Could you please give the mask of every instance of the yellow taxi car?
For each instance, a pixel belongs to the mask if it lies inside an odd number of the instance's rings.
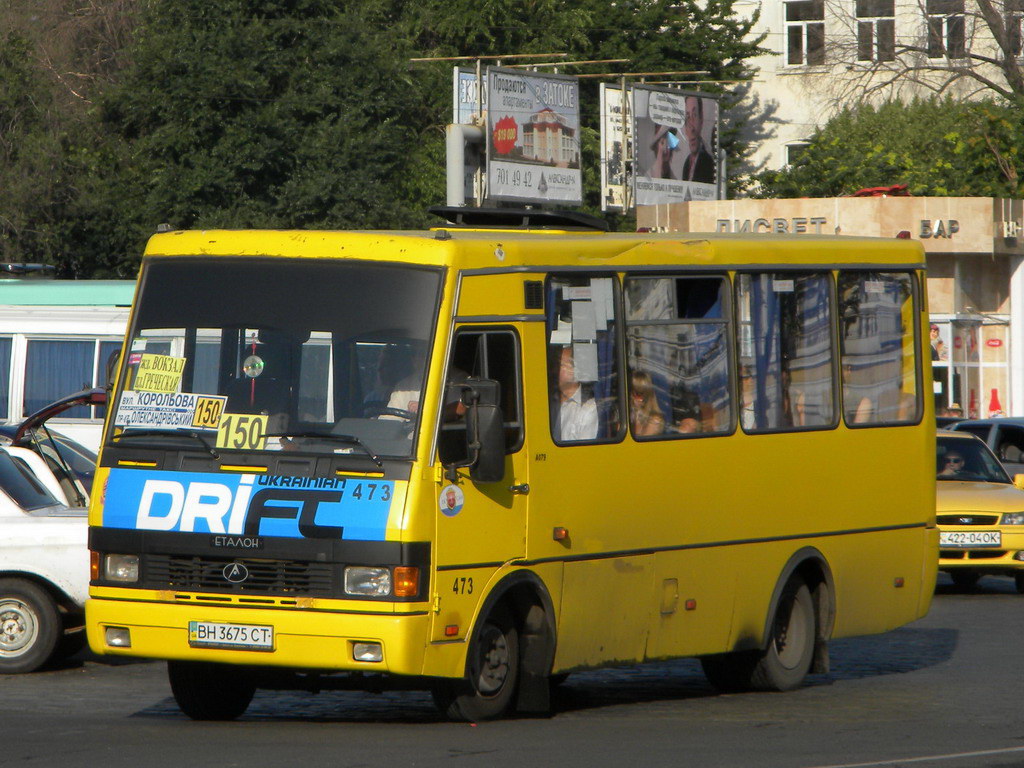
[[[1024,592],[1024,475],[1016,475],[1012,481],[990,449],[979,439],[970,434],[940,431],[937,437],[937,522],[940,533],[939,569],[948,573],[956,585],[963,588],[972,587],[982,575],[1013,575],[1018,593]]]

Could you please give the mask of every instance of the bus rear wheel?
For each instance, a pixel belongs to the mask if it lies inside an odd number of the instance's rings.
[[[795,578],[789,581],[783,591],[775,610],[768,646],[761,656],[753,672],[751,682],[754,690],[771,691],[783,691],[795,689],[801,685],[810,670],[813,657],[816,629],[816,620],[813,602],[809,589],[801,579]]]
[[[180,661],[168,661],[168,676],[174,698],[182,712],[194,720],[232,720],[242,715],[248,707],[255,693],[255,687],[242,670],[226,665]]]
[[[718,690],[726,693],[752,690],[769,691],[786,691],[798,687],[806,677],[812,664],[816,632],[816,620],[813,602],[809,589],[801,578],[792,578],[786,585],[775,608],[767,646],[764,651],[741,651],[701,657],[702,668],[709,682]]]
[[[498,718],[505,714],[511,706],[517,685],[519,673],[519,655],[518,632],[511,615],[506,609],[499,607],[491,613],[481,626],[470,648],[467,666],[468,679],[438,681],[433,690],[435,704],[449,719],[472,722]]]

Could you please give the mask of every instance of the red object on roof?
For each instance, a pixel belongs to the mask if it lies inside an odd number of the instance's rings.
[[[889,196],[910,196],[907,190],[908,184],[896,184],[896,185],[865,188],[859,190],[849,195],[852,197],[866,197]]]

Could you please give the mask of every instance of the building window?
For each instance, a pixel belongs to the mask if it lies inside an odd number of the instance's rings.
[[[786,145],[785,149],[786,155],[786,165],[792,165],[799,161],[810,146],[809,142],[796,142]]]
[[[858,61],[875,61],[880,62],[893,61],[895,57],[895,35],[894,0],[856,0],[855,10],[858,21]]]
[[[825,63],[824,0],[791,0],[785,4],[787,39],[787,65],[816,65]]]
[[[1024,0],[1007,0],[1005,6],[1006,16],[1005,21],[1008,38],[1008,55],[1020,56],[1022,52],[1022,40],[1024,36],[1022,32],[1022,24],[1024,24]]]
[[[926,6],[928,30],[928,57],[933,58],[962,58],[966,57],[964,0],[926,0]]]

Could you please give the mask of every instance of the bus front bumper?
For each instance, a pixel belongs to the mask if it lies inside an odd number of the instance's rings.
[[[133,602],[92,597],[86,604],[86,620],[89,645],[95,653],[102,655],[197,661],[246,665],[420,676],[423,671],[425,642],[429,636],[430,616],[425,612],[401,613],[368,613],[289,609],[227,607],[203,604],[180,605],[155,602]]]

